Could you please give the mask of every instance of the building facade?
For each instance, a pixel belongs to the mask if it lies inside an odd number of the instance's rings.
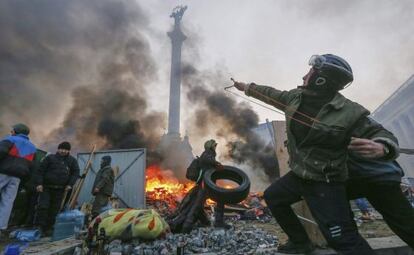
[[[372,113],[372,117],[386,128],[394,133],[398,137],[400,148],[407,148],[411,149],[414,148],[414,74],[411,77]],[[410,177],[414,177],[414,155],[401,154],[397,160],[404,169],[406,176]]]

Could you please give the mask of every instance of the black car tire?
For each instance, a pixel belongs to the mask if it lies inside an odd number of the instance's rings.
[[[229,166],[223,166],[223,170],[210,169],[205,173],[204,178],[204,182],[208,197],[217,202],[228,204],[233,204],[238,203],[242,201],[248,196],[250,189],[250,181],[247,175],[241,170],[235,167]],[[233,181],[239,184],[236,188],[228,189],[217,186],[215,182],[220,179]]]

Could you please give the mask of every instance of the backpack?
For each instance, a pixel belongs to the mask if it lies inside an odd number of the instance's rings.
[[[194,181],[198,181],[200,175],[201,169],[200,164],[200,160],[198,156],[190,163],[190,164],[187,169],[186,176],[187,179]]]

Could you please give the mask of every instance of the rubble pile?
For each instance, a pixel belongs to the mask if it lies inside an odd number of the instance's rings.
[[[166,192],[165,190],[161,189],[159,190],[147,192],[146,197],[146,204],[147,208],[151,209],[155,209],[160,215],[167,218],[171,216],[174,212],[178,206],[180,200],[174,194]]]
[[[107,247],[108,252],[136,255],[156,255],[179,254],[198,254],[202,253],[227,254],[272,254],[272,251],[265,251],[269,248],[273,248],[277,246],[277,237],[270,234],[262,230],[256,228],[253,224],[252,226],[244,226],[237,229],[223,230],[225,229],[203,228],[195,229],[189,234],[169,234],[163,239],[150,242],[141,242],[135,239],[133,242],[124,244],[117,240],[110,243]]]

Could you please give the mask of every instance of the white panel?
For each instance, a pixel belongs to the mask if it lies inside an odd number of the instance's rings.
[[[146,149],[131,149],[129,150],[115,150],[95,152],[95,155],[93,159],[92,167],[85,179],[85,182],[83,186],[78,199],[80,204],[92,201],[93,197],[91,193],[96,174],[100,167],[100,161],[103,156],[108,155],[112,157],[112,167],[119,166],[119,174],[115,179],[114,196],[118,197],[123,207],[141,208],[145,208],[145,180],[146,158]],[[89,157],[89,153],[78,153],[78,163],[82,171]]]

